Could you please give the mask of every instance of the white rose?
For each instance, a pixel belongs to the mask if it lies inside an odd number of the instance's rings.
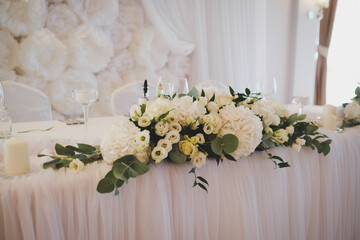
[[[180,132],[182,129],[181,125],[177,122],[173,122],[169,123],[169,129],[170,131],[174,130],[178,132]]]
[[[142,112],[141,114],[141,107],[138,105],[133,105],[132,107],[131,105],[130,112],[130,116],[133,121],[138,121],[140,116],[141,116]]]
[[[206,164],[206,159],[207,155],[202,152],[198,152],[198,154],[191,159],[191,163],[197,168],[199,168]]]
[[[212,102],[214,101],[210,102],[207,104],[207,108],[209,112],[217,112],[219,110],[219,106],[214,102]]]
[[[79,173],[84,167],[84,163],[77,158],[73,160],[72,160],[70,164],[69,163],[69,168],[75,173]]]
[[[197,135],[196,133],[197,143],[201,144],[205,143],[205,139],[203,134],[199,133]]]
[[[141,127],[146,127],[150,125],[151,124],[151,120],[149,116],[145,115],[141,116],[138,120],[138,125]]]
[[[294,128],[291,124],[291,126],[286,127],[286,131],[287,131],[289,135],[290,133],[290,135],[294,133]]]
[[[159,121],[155,126],[155,133],[159,136],[165,136],[166,134],[169,130],[169,124],[167,122],[163,121]]]
[[[168,154],[168,153],[165,148],[158,146],[156,146],[153,150],[151,154],[152,158],[155,160],[156,164],[160,163],[160,162],[166,158],[167,158]]]
[[[210,123],[205,123],[204,127],[203,128],[204,133],[208,135],[212,133],[214,129],[214,126]]]
[[[157,146],[159,146],[165,148],[166,151],[169,152],[172,150],[172,144],[170,140],[164,139],[160,139],[157,144]]]
[[[179,132],[175,130],[172,130],[170,131],[166,134],[165,139],[169,140],[172,144],[178,143],[180,140],[180,136]]]

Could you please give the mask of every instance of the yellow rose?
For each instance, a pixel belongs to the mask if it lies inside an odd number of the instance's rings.
[[[191,158],[198,152],[198,150],[191,142],[187,140],[184,140],[179,142],[179,147],[180,151]]]

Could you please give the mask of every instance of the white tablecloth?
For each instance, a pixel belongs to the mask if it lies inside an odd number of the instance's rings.
[[[290,162],[292,168],[282,169],[275,169],[273,164],[263,152],[257,152],[236,162],[226,161],[218,167],[214,160],[208,160],[208,164],[198,170],[198,174],[207,179],[210,185],[207,193],[199,188],[192,188],[193,176],[187,172],[193,167],[190,163],[181,165],[167,164],[152,165],[148,173],[130,181],[120,188],[120,195],[97,193],[96,188],[98,182],[111,167],[103,163],[88,164],[80,174],[73,174],[70,169],[41,169],[41,163],[46,160],[37,158],[35,154],[53,149],[55,141],[65,144],[77,142],[98,143],[115,118],[90,119],[88,133],[84,134],[84,125],[68,126],[61,122],[21,123],[13,125],[14,136],[20,136],[30,140],[32,171],[25,175],[10,177],[2,173],[0,177],[0,239],[160,239],[328,239],[360,239],[360,127],[346,129],[342,134],[322,129],[333,141],[330,154],[325,157],[308,148],[303,148],[300,153],[288,148],[277,148],[272,151]],[[46,128],[51,126],[55,128],[47,132],[17,133],[18,131],[36,128]]]

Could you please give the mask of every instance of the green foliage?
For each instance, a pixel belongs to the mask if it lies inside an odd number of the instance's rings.
[[[188,93],[187,95],[192,97],[196,99],[198,99],[199,95],[198,96],[198,91],[194,86]]]
[[[189,171],[189,173],[193,173],[194,175],[194,180],[193,187],[198,186],[200,187],[207,192],[208,192],[207,189],[206,185],[209,186],[209,184],[203,177],[197,176],[196,172],[196,168],[195,167],[193,168]]]
[[[178,144],[174,144],[171,151],[169,153],[169,160],[174,163],[178,164],[185,163],[187,159],[186,155],[185,155],[181,152],[179,150]]]

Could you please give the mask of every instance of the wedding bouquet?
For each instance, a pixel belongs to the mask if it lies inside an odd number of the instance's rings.
[[[193,166],[189,173],[194,174],[194,187],[198,186],[207,191],[208,182],[202,177],[197,175],[196,170],[206,164],[210,159],[215,159],[218,164],[225,160],[235,161],[244,156],[248,156],[256,150],[265,151],[276,167],[290,167],[289,163],[278,156],[271,154],[269,149],[276,146],[291,147],[298,151],[304,146],[308,146],[325,155],[329,153],[331,140],[325,135],[317,131],[318,127],[315,123],[303,121],[306,115],[290,114],[280,105],[266,100],[258,93],[252,93],[247,88],[244,93],[237,93],[230,87],[230,93],[220,89],[210,88],[198,90],[194,88],[187,94],[168,96],[162,96],[145,104],[132,106],[130,110],[130,118],[123,118],[114,124],[102,140],[101,145],[95,147],[79,143],[78,147],[55,145],[57,154],[66,156],[51,156],[53,160],[44,164],[44,168],[54,166],[58,168],[70,166],[74,171],[84,166],[80,163],[88,163],[99,160],[104,160],[107,164],[111,164],[112,168],[98,184],[97,189],[99,193],[107,193],[115,190],[115,196],[119,193],[118,188],[128,182],[129,178],[134,178],[147,172],[151,163],[160,164],[165,161],[180,164],[189,161]]]
[[[343,104],[345,117],[342,123],[342,124],[341,128],[350,127],[358,125],[360,125],[360,86],[356,88],[355,93],[356,96],[352,98],[352,102],[350,103],[345,103]]]

